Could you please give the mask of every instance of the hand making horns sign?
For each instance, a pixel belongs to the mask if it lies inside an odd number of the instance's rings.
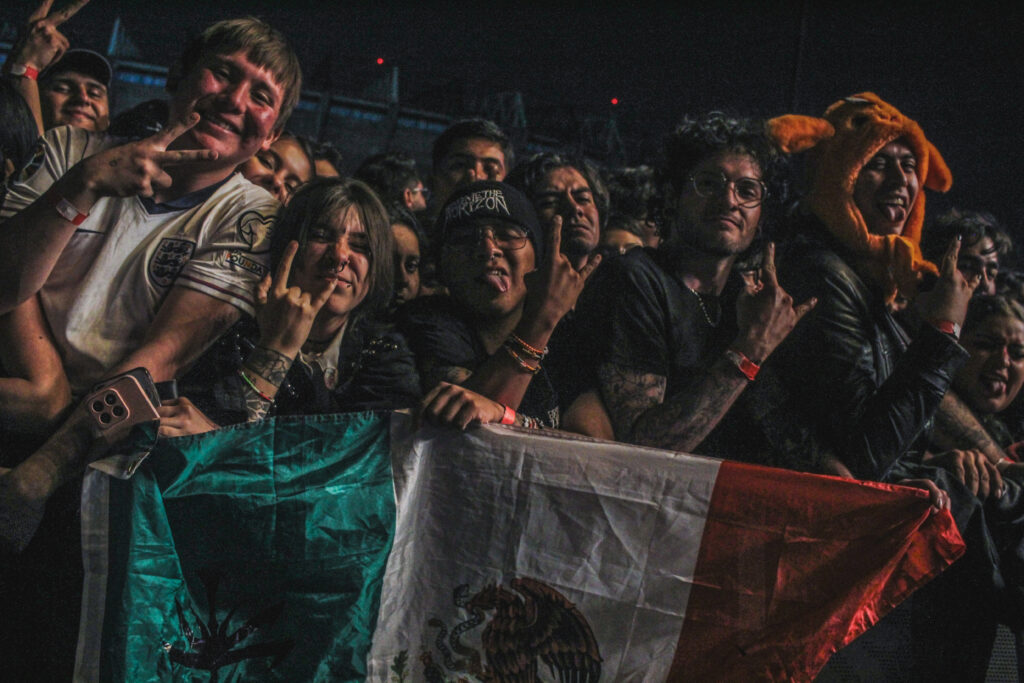
[[[86,159],[82,163],[83,183],[96,199],[103,196],[137,196],[149,197],[172,186],[172,178],[164,169],[171,166],[216,160],[217,156],[215,151],[201,149],[179,150],[168,150],[171,144],[197,123],[201,117],[193,111],[185,120],[172,123],[163,130],[147,138],[106,150]]]
[[[57,28],[77,13],[90,0],[75,0],[62,9],[49,14],[54,0],[44,0],[29,17],[27,29],[11,51],[8,60],[9,65],[18,64],[33,68],[40,72],[60,59],[69,46],[69,41]]]
[[[812,298],[795,306],[792,297],[779,285],[775,263],[775,244],[769,241],[766,248],[764,264],[758,278],[751,273],[744,273],[744,289],[737,300],[737,320],[739,331],[734,347],[758,363],[763,362],[774,349],[785,339],[802,317],[808,313],[817,303],[817,298]]]
[[[259,345],[294,359],[309,336],[314,320],[337,286],[337,279],[321,279],[322,285],[315,291],[303,291],[299,286],[288,286],[292,264],[299,249],[299,243],[293,240],[286,247],[273,279],[268,273],[259,283],[256,290],[256,318],[260,331]]]
[[[950,242],[939,266],[939,276],[932,289],[920,293],[913,303],[917,313],[922,320],[934,323],[939,322],[951,322],[958,326],[962,325],[965,319],[969,302],[980,281],[980,275],[976,274],[966,277],[956,268],[961,241],[953,238]]]
[[[552,327],[574,306],[588,279],[600,263],[602,258],[600,254],[591,254],[579,271],[575,270],[567,257],[561,253],[562,216],[555,216],[547,236],[548,240],[544,260],[535,271],[527,276],[527,296],[524,315],[536,315],[550,322]]]

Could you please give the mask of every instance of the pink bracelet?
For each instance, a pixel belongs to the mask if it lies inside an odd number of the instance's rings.
[[[500,424],[507,425],[511,425],[515,423],[516,417],[516,412],[509,406],[505,405],[503,415],[500,421]]]

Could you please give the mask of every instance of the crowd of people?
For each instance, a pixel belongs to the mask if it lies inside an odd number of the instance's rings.
[[[490,120],[457,120],[435,140],[429,172],[400,150],[374,155],[346,178],[337,150],[286,130],[302,84],[299,61],[280,32],[254,17],[217,22],[188,42],[168,81],[169,99],[109,116],[110,66],[99,53],[70,47],[58,29],[84,2],[52,14],[46,1],[8,57],[0,85],[0,145],[5,179],[0,217],[0,466],[0,531],[6,591],[25,583],[65,587],[67,592],[24,592],[3,618],[6,630],[48,635],[39,657],[19,649],[25,681],[54,670],[68,679],[77,614],[73,606],[76,544],[73,506],[84,469],[144,415],[101,425],[90,406],[101,389],[132,370],[144,390],[150,377],[162,400],[140,393],[159,417],[159,435],[170,438],[286,415],[411,408],[430,421],[462,430],[486,423],[569,431],[594,437],[844,477],[905,484],[926,490],[937,508],[950,508],[967,544],[967,554],[914,602],[914,677],[982,681],[998,622],[1024,632],[1024,449],[1024,287],[1015,275],[1011,237],[992,215],[967,211],[927,216],[924,190],[946,191],[953,175],[917,123],[871,92],[841,98],[820,117],[787,115],[764,121],[713,113],[688,116],[666,137],[663,159],[632,168],[606,169],[570,154],[543,153],[517,160],[508,136]],[[791,170],[795,155],[805,158],[805,179]]]

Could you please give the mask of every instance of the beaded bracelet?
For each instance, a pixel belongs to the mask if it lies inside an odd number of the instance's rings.
[[[248,386],[263,400],[269,403],[274,403],[274,398],[261,391],[255,384],[253,380],[246,374],[244,370],[239,369],[239,375]]]
[[[537,374],[541,369],[541,365],[532,366],[517,353],[510,345],[506,343],[502,347],[509,355],[521,370],[529,373],[533,375]]]
[[[505,343],[518,346],[520,351],[525,355],[535,360],[540,361],[548,354],[548,346],[541,350],[534,347],[518,336],[513,333],[510,333]]]
[[[523,428],[532,429],[542,429],[543,425],[539,419],[520,414],[521,419]]]

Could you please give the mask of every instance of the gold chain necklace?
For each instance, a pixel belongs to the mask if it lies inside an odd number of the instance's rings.
[[[702,313],[707,323],[713,328],[717,328],[720,323],[721,315],[721,308],[719,307],[716,312],[716,318],[713,322],[700,294],[684,282],[683,281],[684,287],[696,297],[698,303]]]

